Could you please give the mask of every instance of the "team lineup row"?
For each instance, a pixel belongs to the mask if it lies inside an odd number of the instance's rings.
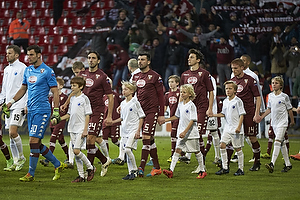
[[[171,178],[176,164],[182,152],[195,153],[199,165],[197,169],[197,178],[202,179],[207,175],[203,158],[205,153],[202,135],[206,133],[206,129],[210,131],[217,145],[221,142],[220,151],[222,160],[221,169],[215,173],[219,175],[228,173],[228,163],[233,153],[233,147],[237,152],[239,169],[234,175],[244,175],[243,168],[244,158],[241,149],[244,140],[244,136],[249,138],[254,154],[254,164],[249,170],[257,172],[260,168],[260,146],[256,137],[257,131],[257,125],[265,116],[271,112],[271,122],[275,135],[274,149],[271,163],[265,166],[272,172],[281,146],[283,156],[285,160],[285,173],[292,168],[283,140],[288,118],[292,108],[284,93],[280,92],[284,81],[278,77],[272,81],[272,86],[279,85],[272,98],[281,97],[280,102],[285,106],[277,111],[276,100],[268,102],[268,108],[266,112],[264,106],[256,80],[249,75],[251,72],[247,67],[251,60],[246,55],[239,59],[232,60],[231,66],[234,77],[225,84],[227,97],[225,101],[221,112],[217,114],[215,91],[216,87],[215,81],[206,70],[201,68],[202,53],[194,49],[189,50],[188,64],[190,69],[183,73],[180,78],[176,76],[170,76],[169,81],[170,90],[164,95],[163,82],[160,76],[150,68],[150,54],[140,54],[137,60],[131,59],[127,65],[132,74],[131,80],[122,83],[122,94],[126,99],[120,103],[121,111],[120,118],[115,118],[113,113],[117,104],[111,86],[111,82],[105,73],[98,68],[100,57],[98,53],[94,51],[89,52],[88,57],[89,68],[84,70],[77,70],[74,63],[73,70],[76,76],[71,80],[72,93],[64,103],[60,102],[62,84],[55,76],[54,71],[41,61],[41,50],[36,44],[27,48],[28,62],[32,65],[28,67],[19,61],[20,49],[14,45],[7,47],[7,59],[10,65],[5,68],[1,97],[2,109],[6,116],[6,124],[11,138],[10,143],[13,159],[9,156],[8,148],[6,153],[7,163],[6,171],[21,170],[26,160],[23,154],[21,138],[17,133],[17,127],[22,125],[25,103],[27,116],[30,142],[29,172],[19,180],[26,182],[35,180],[35,171],[40,153],[46,158],[43,163],[51,162],[55,168],[55,175],[52,180],[60,179],[61,171],[72,164],[75,156],[77,168],[79,175],[73,182],[92,181],[96,169],[93,164],[95,156],[102,162],[101,176],[105,175],[111,160],[108,155],[106,138],[100,138],[102,126],[109,129],[120,124],[121,134],[121,140],[112,141],[120,146],[120,154],[116,161],[123,161],[126,154],[129,174],[122,179],[126,180],[144,176],[144,169],[150,153],[153,163],[153,168],[147,176],[159,175],[163,172],[167,177]],[[68,164],[58,161],[52,152],[56,141],[51,141],[49,149],[41,143],[51,115],[51,104],[52,108],[51,126],[52,134],[62,135],[59,128],[60,122],[69,118],[68,130],[71,138]],[[168,121],[172,121],[172,155],[170,169],[164,171],[160,168],[154,136],[156,123],[162,124]],[[140,164],[138,168],[131,150],[136,148],[136,139],[140,138],[141,128],[143,145]],[[218,134],[218,125],[216,117],[225,117],[226,121],[225,126],[220,142]],[[170,107],[170,118],[164,119],[165,105]],[[58,141],[66,152],[68,148],[64,141]],[[87,156],[80,151],[81,147],[86,144]],[[49,89],[53,94],[50,105],[48,98]],[[87,177],[84,176],[83,162],[87,169]],[[279,124],[277,117],[278,113],[285,120],[279,119]],[[99,142],[102,152],[94,143]],[[3,142],[1,137],[2,146],[6,146]],[[105,95],[107,100],[101,97]],[[216,123],[206,123],[212,121]]]

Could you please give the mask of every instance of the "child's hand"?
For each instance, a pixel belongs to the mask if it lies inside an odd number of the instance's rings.
[[[293,127],[295,124],[295,122],[291,122],[290,125],[290,127]]]
[[[179,134],[180,139],[181,138],[184,138],[186,135],[187,134],[183,132]]]
[[[140,133],[141,132],[137,131],[134,137],[135,139],[139,139],[140,137]]]
[[[84,130],[81,136],[82,138],[87,137],[88,133],[85,129],[85,132]]]
[[[64,104],[61,106],[60,107],[60,108],[64,113],[65,111],[66,110],[68,105]]]
[[[240,133],[240,128],[237,128],[235,131],[235,133]]]

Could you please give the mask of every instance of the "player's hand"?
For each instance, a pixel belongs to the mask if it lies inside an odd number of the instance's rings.
[[[61,120],[59,112],[59,108],[54,108],[53,111],[53,113],[51,117],[51,123],[54,125],[58,124]]]
[[[65,112],[65,110],[66,110],[68,105],[64,104],[60,106],[60,109]]]
[[[10,112],[9,108],[6,104],[5,102],[2,106],[2,109],[3,113],[6,117],[7,118],[11,117],[10,116]],[[10,104],[12,103],[7,103]]]
[[[112,126],[113,122],[112,124],[112,118],[110,117],[108,118],[106,118],[105,121],[106,126]]]
[[[139,139],[140,137],[140,131],[137,131],[137,132],[134,137],[135,139]]]
[[[213,115],[213,113],[211,109],[209,109],[206,111],[206,115],[209,117],[212,117]]]
[[[179,134],[179,136],[180,138],[184,138],[186,134],[186,133],[183,132]]]
[[[238,127],[235,131],[235,133],[239,134],[240,133],[240,129]]]
[[[290,127],[292,127],[296,124],[295,123],[294,121],[290,123]]]
[[[254,115],[253,120],[254,122],[259,123],[260,123],[262,119],[260,115]]]
[[[81,136],[82,138],[87,137],[88,133],[87,130],[84,130]]]
[[[159,116],[158,119],[158,124],[161,125],[165,123],[165,117],[163,116]]]

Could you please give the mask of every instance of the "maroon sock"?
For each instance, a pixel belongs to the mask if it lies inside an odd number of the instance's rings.
[[[93,165],[96,152],[95,144],[88,144],[86,145],[87,147],[87,157],[91,163]]]
[[[102,164],[105,164],[107,161],[107,159],[98,148],[97,148],[95,156],[100,160]]]
[[[230,144],[226,146],[226,149],[228,158],[227,162],[228,166],[230,166],[230,162],[232,155],[234,151],[232,144],[230,142]]]
[[[7,160],[9,160],[11,158],[10,155],[9,150],[6,144],[3,142],[2,137],[1,135],[0,138],[1,136],[0,141],[0,147],[2,152],[6,159]]]
[[[141,156],[141,161],[140,166],[143,170],[144,169],[148,158],[148,156],[150,152],[150,139],[143,139],[143,144]]]
[[[153,163],[153,167],[157,169],[160,169],[159,160],[158,162],[157,148],[154,140],[152,140],[150,144],[151,144],[150,149],[150,155],[152,159]]]
[[[258,141],[257,141],[253,143],[252,142],[252,147],[254,155],[255,160],[254,163],[256,163],[260,162],[260,145]]]
[[[203,155],[204,155],[205,151],[205,148],[203,138],[201,134],[199,140],[200,146],[200,150]]]
[[[174,138],[171,137],[171,155],[172,157],[175,151],[176,145],[176,139],[177,141],[176,137]]]
[[[55,145],[56,141],[56,138],[53,136],[51,136],[50,141],[50,143],[54,143]],[[50,144],[49,149],[52,153],[53,153],[55,149],[55,146],[51,146]]]
[[[209,132],[207,139],[207,141],[205,149],[203,156],[206,156],[211,147],[212,141],[212,136]]]
[[[270,156],[271,154],[271,152],[273,144],[273,140],[274,139],[270,138],[268,140],[267,152]]]

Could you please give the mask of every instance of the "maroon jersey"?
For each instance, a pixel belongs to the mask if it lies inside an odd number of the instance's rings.
[[[68,98],[68,96],[66,94],[62,93],[59,96],[59,107],[65,103]],[[53,96],[50,96],[49,99],[50,104],[52,108],[51,110],[53,111],[54,107]],[[64,112],[61,108],[59,111],[60,116],[62,116],[66,114],[68,110],[68,106],[65,110]],[[60,124],[65,124],[66,122],[66,120],[64,120],[59,123]],[[50,121],[50,128],[54,128],[55,126],[56,125],[52,125]],[[65,126],[63,125],[62,125],[63,127]]]
[[[111,87],[110,82],[107,76],[102,70],[98,69],[98,70],[94,72],[90,72],[88,68],[84,71],[82,73],[81,71],[79,75],[86,79],[86,85],[83,90],[83,93],[89,98],[93,112],[93,114],[104,112],[105,104],[104,106],[103,95],[106,94],[112,94],[112,90]]]
[[[241,78],[233,77],[231,80],[235,82],[238,86],[237,92],[236,94],[243,102],[246,113],[254,115],[255,111],[254,98],[256,97],[260,97],[256,80],[250,76],[246,74],[243,74],[245,75]]]
[[[175,114],[177,107],[179,101],[180,91],[178,88],[177,90],[173,92],[170,89],[170,91],[165,93],[165,106],[169,106],[170,110],[170,117],[175,115]]]
[[[189,84],[193,85],[195,93],[196,93],[196,97],[193,101],[199,111],[205,112],[208,109],[209,105],[209,101],[207,95],[208,92],[214,90],[211,80],[211,76],[210,76],[209,72],[199,67],[200,68],[194,71],[188,70],[182,73],[181,78],[181,84],[179,85]]]
[[[153,70],[149,70],[148,72],[144,73],[140,72],[134,75],[132,80],[136,83],[137,87],[137,97],[142,107],[142,108],[146,115],[149,113],[158,113],[159,111],[159,116],[164,116],[164,108],[165,102],[164,104],[163,84],[161,76]]]
[[[113,91],[114,104],[112,114],[112,120],[116,120],[116,119],[120,118],[120,114],[117,111],[118,106],[119,108],[121,101],[122,103],[122,99],[119,94]],[[104,118],[108,117],[107,116],[108,108],[108,98],[105,94],[103,97],[103,98],[105,105]],[[120,122],[115,124],[114,125],[114,126],[119,125],[122,123]],[[104,123],[103,126],[104,129],[106,127]]]

